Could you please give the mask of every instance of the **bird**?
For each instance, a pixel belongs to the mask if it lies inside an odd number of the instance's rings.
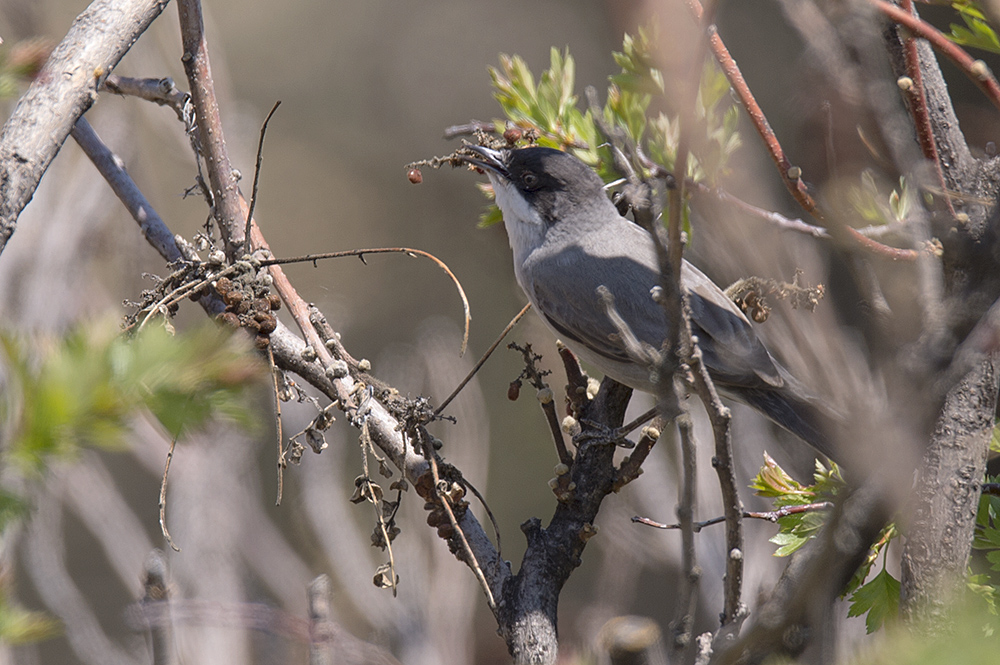
[[[667,335],[667,320],[663,307],[652,299],[651,290],[662,282],[654,242],[647,231],[621,214],[606,192],[605,184],[596,172],[572,154],[552,148],[534,146],[493,148],[469,144],[460,159],[488,174],[512,250],[515,279],[548,328],[573,352],[614,380],[638,390],[655,394],[654,378],[648,365],[633,360],[597,295],[600,286],[612,294],[617,311],[638,340],[659,349]],[[717,284],[685,259],[681,269],[681,286],[690,314],[691,333],[697,337],[705,365],[720,394],[750,406],[827,457],[835,457],[829,434],[831,418],[815,396],[771,355],[745,315]]]

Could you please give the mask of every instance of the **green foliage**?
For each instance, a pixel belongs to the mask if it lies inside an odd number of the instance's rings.
[[[973,47],[993,53],[1000,53],[1000,41],[995,30],[990,26],[984,14],[976,2],[969,0],[956,0],[951,3],[953,9],[957,11],[964,22],[964,27],[954,23],[949,25],[951,32],[946,36],[951,40],[960,45]]]
[[[69,458],[83,445],[115,450],[123,445],[131,417],[142,408],[149,409],[173,437],[199,426],[215,414],[245,424],[250,421],[250,413],[240,396],[244,389],[262,375],[262,366],[242,339],[211,323],[184,335],[172,336],[160,327],[150,327],[129,339],[119,335],[112,324],[80,326],[59,339],[31,340],[8,333],[0,333],[0,349],[7,379],[0,414],[10,429],[10,441],[4,456],[24,471],[41,472],[52,457]],[[0,515],[8,513],[0,496]]]
[[[866,169],[861,173],[861,181],[859,185],[851,186],[848,190],[848,201],[857,213],[869,224],[880,225],[905,222],[915,202],[914,193],[908,185],[905,177],[900,176],[898,188],[893,188],[887,195],[877,182],[873,173]]]
[[[211,417],[225,417],[244,425],[253,421],[243,393],[263,376],[266,369],[244,336],[210,323],[183,335],[171,335],[162,327],[150,326],[130,337],[122,336],[112,322],[79,326],[59,338],[43,338],[0,332],[0,440],[6,441],[1,462],[29,475],[42,474],[53,460],[71,459],[83,446],[114,450],[124,446],[132,417],[145,408],[151,412],[174,438],[204,424]],[[14,604],[0,576],[0,640],[9,645],[48,639],[59,631],[59,624],[44,613],[27,611]],[[0,488],[0,535],[12,521],[27,516],[29,507],[21,497]]]
[[[598,143],[597,130],[589,111],[581,112],[577,106],[578,97],[575,93],[575,63],[567,50],[562,54],[553,47],[550,53],[550,68],[542,73],[536,86],[534,77],[524,60],[519,56],[500,55],[500,69],[489,68],[495,96],[507,116],[515,125],[535,129],[538,133],[537,145],[565,149],[586,147],[572,152],[592,166],[597,164],[592,147]],[[498,129],[504,124],[498,120]]]
[[[991,665],[997,662],[997,640],[989,630],[984,630],[984,625],[994,625],[996,620],[975,603],[961,602],[950,607],[944,616],[936,616],[930,625],[912,624],[887,624],[883,639],[871,640],[853,657],[845,662],[860,665]]]
[[[987,613],[993,617],[1000,616],[1000,590],[996,585],[992,584],[988,575],[984,574],[976,574],[969,571],[966,582],[966,587],[972,596],[981,600]],[[995,629],[991,625],[987,625],[985,629],[987,636],[993,635]]]
[[[532,132],[538,145],[569,151],[596,170],[607,183],[617,179],[611,153],[590,110],[580,111],[575,90],[575,63],[569,52],[552,48],[549,67],[536,79],[520,56],[500,55],[500,67],[489,69],[495,96],[508,119],[495,121],[497,130],[502,131],[507,121]],[[635,35],[625,35],[621,51],[612,55],[622,72],[611,77],[601,115],[606,124],[623,132],[628,139],[642,147],[648,157],[668,170],[673,171],[680,129],[677,120],[661,112],[650,118],[650,107],[654,98],[664,99],[666,93],[662,72],[655,67],[656,31],[640,28]],[[730,98],[728,81],[711,60],[704,69],[695,106],[696,127],[686,128],[692,137],[687,176],[714,184],[726,173],[726,162],[741,144],[737,130],[739,111]],[[493,208],[480,219],[482,227],[500,221],[500,214]]]
[[[985,560],[989,565],[989,570],[976,575],[969,574],[968,588],[985,601],[991,614],[997,615],[997,601],[1000,597],[1000,532],[997,517],[1000,512],[1000,497],[990,494],[982,493],[977,511],[975,532],[972,545],[973,549],[984,553]],[[1000,483],[1000,476],[987,476],[985,483]]]
[[[851,604],[848,611],[848,617],[858,617],[866,614],[866,630],[870,634],[881,628],[887,619],[898,616],[900,593],[900,582],[894,578],[884,568],[873,579],[854,592],[850,599]]]
[[[750,486],[760,496],[773,498],[775,509],[806,505],[832,500],[844,485],[840,470],[834,463],[829,470],[817,459],[813,485],[805,486],[795,480],[765,453],[765,463]],[[780,530],[769,541],[779,546],[774,556],[787,556],[795,552],[816,536],[825,522],[827,510],[816,509],[781,516],[776,520]]]
[[[842,597],[850,596],[849,616],[866,615],[868,633],[882,626],[886,618],[898,615],[899,583],[883,568],[869,583],[865,581],[880,556],[884,559],[889,542],[899,534],[891,523],[883,531],[879,539],[870,549],[866,557],[843,592]],[[750,486],[758,495],[774,499],[774,507],[779,510],[833,501],[846,486],[839,467],[833,463],[829,469],[817,459],[812,485],[804,485],[793,478],[765,453],[765,463]],[[778,532],[769,540],[777,546],[774,556],[787,556],[800,549],[819,534],[825,524],[829,510],[817,507],[784,515],[777,518]]]
[[[5,583],[0,589],[0,641],[9,646],[38,642],[58,635],[62,631],[59,622],[43,612],[31,611],[26,610],[12,602],[9,591]]]
[[[990,451],[994,453],[1000,453],[1000,426],[995,425],[993,429],[989,446]]]

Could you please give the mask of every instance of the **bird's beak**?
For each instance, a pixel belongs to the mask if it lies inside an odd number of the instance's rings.
[[[467,145],[463,146],[470,151],[474,152],[476,156],[468,155],[460,155],[461,159],[472,165],[497,175],[505,179],[509,179],[509,173],[505,165],[503,151],[476,145]]]

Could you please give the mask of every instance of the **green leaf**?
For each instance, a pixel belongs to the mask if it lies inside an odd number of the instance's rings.
[[[149,409],[174,437],[204,424],[210,416],[225,417],[245,425],[251,421],[251,412],[243,398],[243,391],[264,376],[265,369],[258,355],[251,350],[248,340],[210,323],[182,335],[172,336],[162,327],[152,326],[129,338],[121,336],[112,322],[78,326],[59,339],[40,340],[0,332],[1,361],[7,367],[8,384],[2,398],[2,413],[13,434],[5,456],[25,471],[42,472],[52,457],[68,458],[83,446],[117,449],[124,446],[133,414],[144,408]]]
[[[812,503],[815,499],[815,492],[796,481],[779,466],[776,461],[764,452],[765,463],[749,486],[760,496],[776,498],[775,505],[796,505]]]
[[[884,569],[870,581],[854,592],[850,599],[848,617],[857,617],[867,613],[866,620],[866,630],[870,634],[879,629],[887,620],[898,616],[900,593],[900,582],[894,578]]]
[[[986,20],[984,13],[975,3],[965,0],[960,0],[952,3],[952,7],[957,11],[965,24],[965,27],[952,23],[950,27],[951,33],[946,36],[956,43],[965,46],[969,46],[994,53],[1000,53],[1000,41],[995,31]]]
[[[777,557],[782,557],[790,555],[802,547],[810,540],[816,537],[826,521],[827,511],[813,510],[784,516],[777,520],[779,527],[779,533],[772,537],[769,541],[779,546],[773,555]]]

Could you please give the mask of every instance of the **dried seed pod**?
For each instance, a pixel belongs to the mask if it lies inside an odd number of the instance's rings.
[[[260,332],[265,335],[269,335],[274,332],[277,326],[277,320],[272,315],[266,315],[260,322]]]
[[[506,129],[503,134],[503,138],[508,144],[513,145],[522,138],[523,134],[522,129],[512,126]]]
[[[510,401],[516,401],[519,397],[520,389],[522,384],[520,380],[515,380],[510,383],[507,393],[507,396]]]
[[[244,300],[244,295],[241,291],[235,290],[228,290],[221,294],[223,302],[230,306],[236,305]]]

